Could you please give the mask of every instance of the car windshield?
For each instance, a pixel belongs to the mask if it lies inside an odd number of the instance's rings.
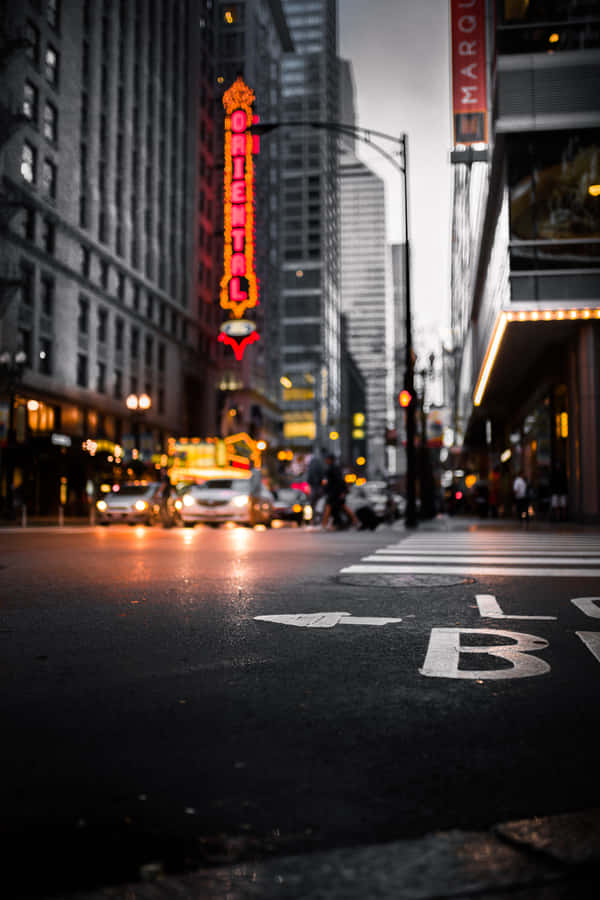
[[[300,493],[292,489],[279,489],[276,496],[278,500],[286,502],[290,501],[294,501],[300,498]]]
[[[117,496],[125,494],[130,495],[145,495],[154,485],[146,483],[147,484],[124,484],[120,485],[118,490],[113,489],[113,495]]]
[[[196,486],[191,489],[193,493],[201,493],[207,490],[234,490],[240,493],[248,493],[248,484],[246,480],[240,479],[212,479],[206,481],[204,484]]]

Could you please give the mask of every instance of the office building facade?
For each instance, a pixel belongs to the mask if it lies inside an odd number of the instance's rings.
[[[280,371],[285,381],[281,397],[283,413],[283,443],[298,449],[310,449],[315,444],[330,445],[329,435],[338,425],[341,412],[340,294],[338,232],[338,138],[334,130],[299,126],[285,128],[282,149],[282,194],[283,198]],[[335,0],[283,0],[283,6],[296,53],[284,55],[282,73],[282,120],[286,122],[339,122],[339,105],[337,49],[337,5]]]
[[[535,512],[543,517],[598,521],[600,515],[600,21],[595,3],[553,1],[540,7],[526,2],[488,4],[484,5],[489,137],[486,162],[480,144],[456,146],[453,235],[453,324],[460,376],[457,399],[457,424],[464,437],[464,462],[481,477],[493,476],[502,512],[511,513],[511,482],[516,472],[522,469],[535,488]],[[465,119],[467,130],[478,122]]]
[[[212,353],[218,323],[199,326],[206,297],[214,292],[211,207],[215,203],[209,115],[204,117],[201,109],[212,111],[212,2],[155,2],[44,0],[37,3],[3,4],[2,19],[9,47],[2,71],[3,101],[16,126],[4,134],[0,151],[2,220],[0,346],[4,363],[3,430],[14,473],[3,472],[3,495],[6,502],[8,473],[32,512],[50,511],[59,502],[69,511],[81,511],[99,476],[112,474],[116,462],[126,467],[140,460],[160,466],[169,433],[195,432],[205,424],[196,399],[206,380],[206,360]],[[191,263],[200,239],[204,248],[202,266],[206,273],[200,297]],[[148,395],[151,406],[144,411],[129,412],[127,395]],[[205,204],[206,217],[196,215],[200,201]],[[14,366],[17,353],[25,365]]]

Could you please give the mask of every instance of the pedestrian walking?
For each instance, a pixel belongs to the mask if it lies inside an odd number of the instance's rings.
[[[325,466],[323,457],[317,447],[310,460],[307,472],[307,480],[310,490],[310,496],[309,498],[313,516],[313,524],[316,524],[316,510],[317,504],[324,492],[323,484],[325,476]]]
[[[529,502],[528,493],[528,486],[522,470],[520,470],[513,482],[513,490],[518,518],[521,523],[528,526],[529,522],[528,506]]]
[[[345,504],[346,486],[341,469],[333,454],[328,454],[325,459],[326,466],[324,484],[325,489],[326,503],[321,526],[324,530],[328,530],[330,517],[333,523],[330,530],[341,524],[343,513],[348,517],[354,526],[358,528],[360,524],[356,514]]]

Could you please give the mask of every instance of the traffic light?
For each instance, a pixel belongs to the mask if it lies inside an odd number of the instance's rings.
[[[398,399],[399,403],[402,408],[406,409],[410,406],[413,401],[413,396],[411,392],[407,389],[403,389],[398,395]]]

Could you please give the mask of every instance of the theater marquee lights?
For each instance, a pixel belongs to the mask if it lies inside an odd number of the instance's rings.
[[[246,346],[260,339],[254,322],[244,318],[245,312],[258,306],[258,282],[255,270],[254,167],[253,154],[259,151],[259,138],[251,132],[251,126],[259,121],[252,108],[255,98],[254,93],[239,76],[223,97],[225,113],[224,180],[224,274],[221,280],[220,306],[229,311],[230,319],[222,325],[219,340],[233,349],[236,359],[241,360]]]

